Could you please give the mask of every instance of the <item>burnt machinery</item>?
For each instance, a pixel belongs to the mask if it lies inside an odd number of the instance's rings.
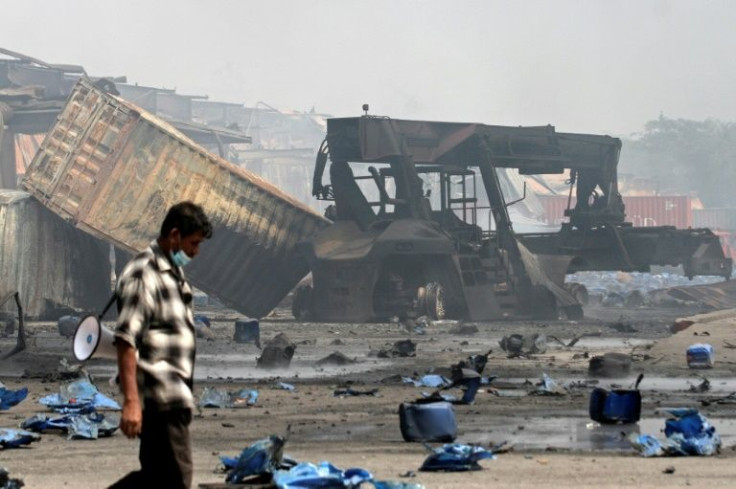
[[[537,168],[500,161],[498,165],[518,168],[521,174],[569,173],[570,190],[566,215],[569,219],[558,233],[521,234],[517,237],[534,253],[540,256],[551,255],[564,255],[573,257],[565,272],[572,273],[579,271],[612,270],[648,272],[652,265],[682,266],[685,275],[691,278],[697,275],[709,275],[730,278],[732,271],[732,260],[725,256],[718,236],[708,229],[677,229],[673,226],[635,227],[625,220],[625,208],[618,190],[617,171],[621,140],[607,136],[561,133],[556,134],[561,153],[565,156],[565,162],[549,162]],[[573,188],[577,197],[574,207],[572,203]]]
[[[677,230],[671,227],[635,228],[625,221],[625,210],[618,191],[616,173],[621,140],[605,136],[556,133],[553,127],[508,127],[477,124],[397,120],[377,116],[328,119],[327,136],[317,156],[312,193],[319,199],[333,202],[326,214],[334,223],[298,245],[312,269],[313,281],[298,288],[294,302],[295,316],[327,321],[360,321],[421,315],[488,320],[510,317],[555,317],[561,309],[571,318],[583,314],[580,304],[564,287],[564,274],[579,270],[647,270],[654,264],[682,264],[688,274],[730,275],[731,263],[723,255],[717,237],[708,230]],[[570,180],[580,198],[568,214],[571,220],[558,233],[515,234],[501,187],[502,168],[517,168],[521,174],[570,173]],[[329,161],[329,182],[322,182]]]
[[[317,198],[334,202],[326,214],[334,223],[300,244],[313,272],[313,284],[300,287],[295,297],[296,316],[312,315],[319,321],[359,321],[420,315],[488,320],[509,317],[555,317],[560,307],[573,317],[581,315],[580,304],[548,275],[547,266],[516,239],[496,170],[499,160],[538,167],[549,161],[563,161],[552,126],[522,128],[453,123],[407,121],[370,116],[328,120],[327,138],[318,155],[312,190]],[[329,185],[322,182],[329,155]],[[482,220],[495,223],[494,229],[478,225]]]

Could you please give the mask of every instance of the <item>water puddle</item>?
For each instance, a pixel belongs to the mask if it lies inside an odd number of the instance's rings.
[[[482,427],[476,427],[470,432],[463,434],[458,441],[465,443],[498,443],[505,440],[519,450],[544,450],[550,447],[575,451],[634,451],[625,437],[630,434],[647,434],[664,439],[665,417],[642,418],[639,423],[624,425],[601,425],[595,422],[574,417],[533,417],[529,418],[495,417]],[[728,446],[736,442],[736,420],[720,418],[708,418],[721,437],[723,446]]]
[[[690,392],[692,387],[700,384],[704,380],[698,374],[687,377],[679,377],[645,376],[639,387],[645,396],[647,391],[668,392]],[[563,377],[553,376],[554,380],[565,386],[572,384],[586,383],[589,388],[600,387],[608,389],[632,388],[636,380],[636,376],[624,378],[604,379],[598,379],[597,382],[585,377]],[[730,377],[728,378],[710,378],[710,390],[705,394],[727,394],[736,391],[736,378]],[[531,385],[523,385],[527,380],[535,384],[539,382],[539,378],[498,378],[493,381],[491,387],[497,386],[501,389],[532,389]],[[701,373],[707,375],[707,370]]]
[[[194,374],[195,380],[232,379],[266,379],[275,377],[308,379],[321,378],[339,375],[349,375],[366,372],[388,366],[390,362],[375,359],[371,359],[357,363],[343,366],[327,366],[321,367],[315,366],[317,357],[313,360],[306,358],[292,361],[289,369],[277,369],[269,370],[255,368],[255,356],[246,358],[243,354],[199,354],[197,358]],[[112,363],[108,365],[89,365],[87,369],[92,375],[109,376],[117,374],[117,367]]]

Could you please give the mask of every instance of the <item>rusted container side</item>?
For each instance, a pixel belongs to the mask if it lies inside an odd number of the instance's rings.
[[[191,200],[203,206],[215,225],[214,238],[202,247],[200,256],[186,270],[195,285],[230,307],[250,316],[261,317],[269,312],[308,271],[306,262],[295,250],[295,244],[329,223],[324,218],[262,179],[202,149],[166,123],[130,103],[102,92],[86,80],[80,80],[27,172],[22,185],[48,207],[77,226],[130,252],[141,250],[157,235],[167,208],[181,200]]]
[[[694,227],[706,227],[719,230],[730,231],[736,231],[736,208],[714,208],[710,209],[697,209],[693,210],[693,223]]]
[[[624,196],[623,199],[625,207],[626,221],[638,227],[673,226],[679,229],[685,229],[693,226],[693,215],[691,198],[687,196]],[[568,200],[568,196],[541,196],[540,200],[543,204],[545,211],[545,223],[558,225],[569,220],[564,215]],[[571,202],[571,207],[575,206],[576,199],[573,195]]]
[[[56,319],[68,308],[87,311],[100,311],[109,297],[110,291],[109,245],[75,228],[47,209],[25,192],[14,190],[0,190],[0,296],[18,290],[26,317],[37,319]],[[15,305],[9,302],[10,310],[15,313]]]

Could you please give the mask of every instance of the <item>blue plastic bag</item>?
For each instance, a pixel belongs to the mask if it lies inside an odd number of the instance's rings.
[[[481,470],[482,468],[478,463],[479,460],[486,459],[495,459],[493,453],[482,447],[477,446],[458,444],[446,444],[441,447],[434,449],[428,447],[432,452],[423,463],[419,470],[422,471],[460,471]]]
[[[24,387],[18,390],[11,390],[4,387],[0,387],[0,411],[6,410],[20,403],[26,398],[28,393],[28,389]]]
[[[232,468],[226,477],[226,483],[235,484],[242,482],[247,477],[271,474],[280,468],[283,456],[283,449],[285,442],[285,438],[274,435],[272,435],[267,438],[259,440],[243,450],[237,459],[225,457],[221,457],[221,461],[226,468]]]
[[[12,429],[0,428],[0,447],[7,448],[15,448],[26,445],[36,441],[40,440],[40,435],[29,431]]]
[[[299,464],[288,471],[279,471],[274,474],[273,483],[280,489],[348,489],[357,487],[364,482],[373,481],[373,475],[365,469],[353,468],[342,471],[328,462],[322,462],[317,465],[306,463]]]

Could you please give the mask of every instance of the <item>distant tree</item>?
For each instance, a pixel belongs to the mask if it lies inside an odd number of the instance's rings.
[[[671,193],[696,194],[708,207],[736,207],[736,123],[711,119],[696,121],[681,119],[672,119],[662,115],[657,119],[646,123],[643,132],[624,142],[620,167],[621,172],[647,177],[658,183],[660,193]]]

